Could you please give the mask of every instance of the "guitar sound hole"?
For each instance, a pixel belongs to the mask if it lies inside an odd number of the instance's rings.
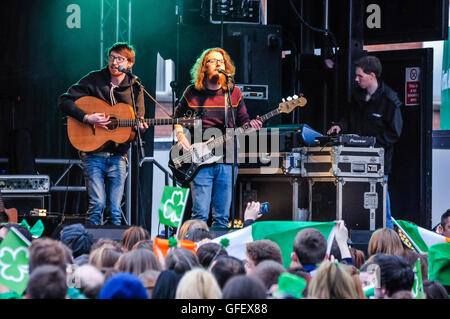
[[[119,124],[119,122],[117,118],[111,116],[110,119],[111,123],[107,125],[108,129],[110,130],[114,130],[118,128]]]

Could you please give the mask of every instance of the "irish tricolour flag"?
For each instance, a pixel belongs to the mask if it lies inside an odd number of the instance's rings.
[[[429,247],[435,244],[450,242],[450,238],[445,237],[437,233],[418,226],[402,220],[396,220],[392,218],[393,223],[400,229],[400,237],[405,236],[409,241],[417,252],[422,253],[428,252]]]
[[[327,253],[329,254],[334,237],[335,222],[312,222],[290,221],[260,221],[242,229],[229,233],[214,239],[213,242],[220,243],[222,239],[227,238],[229,241],[229,245],[226,249],[229,255],[233,256],[242,260],[246,259],[246,244],[250,242],[262,239],[268,239],[277,243],[281,249],[284,266],[289,267],[291,260],[290,254],[293,250],[293,245],[295,237],[300,230],[307,228],[314,228],[318,230],[324,235],[328,242]]]

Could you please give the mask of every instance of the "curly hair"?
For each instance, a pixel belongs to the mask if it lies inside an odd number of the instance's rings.
[[[210,48],[203,51],[197,59],[190,71],[191,76],[191,80],[197,90],[202,90],[205,88],[204,83],[207,59],[208,55],[213,52],[217,52],[223,55],[225,63],[225,71],[233,76],[234,76],[235,72],[235,66],[228,53],[221,48],[217,47],[215,48]],[[222,89],[226,89],[226,81],[222,81],[220,82]]]

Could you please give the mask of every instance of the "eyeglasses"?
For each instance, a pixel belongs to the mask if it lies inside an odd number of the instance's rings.
[[[225,60],[224,62],[224,59],[210,59],[206,61],[208,62],[206,63],[215,63],[220,62],[218,63],[224,64]]]
[[[126,59],[126,58],[119,56],[114,56],[110,55],[108,58],[110,59],[108,60],[114,62],[112,61],[117,60],[118,63],[121,63],[125,61]]]

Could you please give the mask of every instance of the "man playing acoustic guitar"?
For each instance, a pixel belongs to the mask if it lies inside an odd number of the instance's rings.
[[[102,69],[91,72],[69,88],[67,92],[59,97],[58,104],[62,111],[66,114],[80,122],[90,124],[96,130],[108,130],[108,126],[111,122],[109,116],[105,116],[105,113],[88,113],[82,110],[75,102],[79,98],[89,96],[99,98],[112,106],[118,103],[125,103],[133,106],[131,89],[133,91],[138,118],[143,119],[145,111],[144,97],[141,87],[137,84],[126,74],[118,70],[120,66],[126,69],[131,69],[135,62],[135,51],[132,45],[118,41],[108,51],[108,65]],[[116,225],[121,225],[122,212],[121,205],[126,177],[128,161],[126,155],[131,142],[117,143],[110,141],[95,151],[89,152],[80,152],[89,200],[86,224],[91,225],[100,225],[102,221],[102,215],[105,207],[109,207],[111,214],[111,224]],[[139,125],[142,132],[149,127],[144,121]]]

